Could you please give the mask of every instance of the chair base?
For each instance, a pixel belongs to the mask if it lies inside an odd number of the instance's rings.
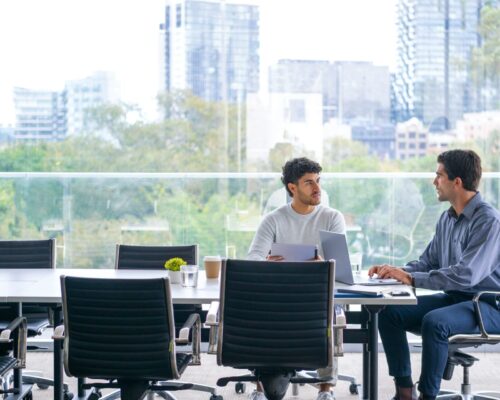
[[[237,385],[241,385],[244,382],[254,382],[259,381],[261,384],[265,395],[268,400],[281,400],[285,395],[291,382],[296,385],[303,384],[312,384],[325,383],[326,381],[310,375],[297,373],[294,371],[282,371],[270,372],[268,371],[262,372],[256,369],[253,374],[249,374],[238,376],[219,378],[217,382],[217,386],[225,386],[230,382],[237,382]]]
[[[500,400],[500,392],[483,392],[471,393],[470,384],[464,388],[463,384],[461,392],[455,391],[440,391],[436,399],[439,400],[457,400],[461,399],[466,400]]]
[[[339,374],[337,377],[337,381],[345,381],[350,383],[349,390],[350,394],[359,394],[359,390],[360,384],[357,383],[356,378],[352,376]],[[310,371],[304,372],[304,371],[299,373],[296,375],[307,377],[317,377],[316,371]],[[292,386],[292,396],[299,396],[299,384],[293,383]]]
[[[23,384],[21,389],[20,392],[15,394],[11,393],[4,395],[3,400],[31,400],[33,399],[32,390],[32,385],[29,385]]]
[[[176,400],[176,397],[169,391],[186,390],[192,390],[209,393],[211,394],[210,400],[222,400],[222,396],[217,395],[215,387],[176,380],[177,381],[159,381],[153,385],[148,385],[144,394],[137,392],[131,392],[125,395],[128,396],[142,396],[141,398],[145,397],[149,400],[153,400],[155,394],[157,394],[165,400]],[[85,383],[81,386],[84,390],[83,396],[79,396],[77,400],[115,400],[123,397],[120,390],[116,390],[105,395],[101,394],[99,389],[109,387],[117,387],[120,385],[116,383],[99,383]]]
[[[46,389],[51,386],[54,386],[54,382],[53,379],[43,377],[41,372],[37,371],[24,371],[22,377],[24,384],[29,384],[33,385],[35,384],[42,390]],[[65,393],[69,391],[69,386],[65,383],[63,385],[63,390]]]

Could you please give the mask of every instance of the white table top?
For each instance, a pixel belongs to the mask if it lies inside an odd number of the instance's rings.
[[[112,278],[127,278],[144,279],[168,276],[168,272],[160,270],[127,270],[105,269],[0,269],[0,302],[61,303],[60,275],[87,277]],[[215,279],[206,279],[204,272],[200,270],[197,288],[189,288],[183,287],[179,284],[171,284],[173,302],[177,304],[205,304],[219,300],[219,281]],[[416,299],[411,289],[404,285],[391,285],[379,287],[385,292],[383,297],[336,298],[335,303],[340,304],[359,304],[374,305],[397,304],[416,304]],[[405,290],[411,293],[409,297],[393,297],[388,293],[394,290]],[[336,282],[336,287],[348,286]]]

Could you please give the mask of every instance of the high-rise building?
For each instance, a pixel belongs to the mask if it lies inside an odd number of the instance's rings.
[[[21,140],[56,140],[65,136],[66,128],[65,97],[64,93],[55,91],[41,90],[34,90],[25,88],[15,87],[13,92],[16,117],[14,133],[14,138]]]
[[[334,118],[348,122],[362,120],[370,123],[379,122],[388,122],[390,110],[390,78],[388,66],[376,66],[369,62],[349,61],[340,61],[332,63],[322,60],[293,60],[285,59],[270,67],[269,74],[269,92],[274,93],[321,93],[323,102],[323,119],[325,123]]]
[[[399,0],[397,8],[398,20],[398,59],[397,72],[394,79],[395,114],[400,122],[414,116],[423,121],[425,125],[442,129],[452,128],[464,112],[472,111],[475,107],[473,81],[471,74],[472,49],[480,45],[480,37],[478,27],[483,0]]]
[[[67,81],[65,85],[64,95],[66,99],[66,108],[67,118],[66,135],[73,135],[83,132],[87,128],[86,123],[88,117],[87,113],[93,108],[105,104],[114,103],[119,100],[119,90],[116,78],[113,73],[104,71],[98,71],[83,79],[77,80]]]
[[[208,101],[228,101],[233,102],[242,101],[248,92],[257,92],[259,85],[259,6],[235,1],[205,0],[167,0],[164,23],[160,25],[162,39],[162,88],[167,91],[178,89],[189,90],[195,95]]]
[[[16,117],[14,136],[15,140],[59,140],[67,136],[84,132],[87,126],[88,113],[91,108],[115,102],[119,99],[118,85],[113,74],[108,72],[97,72],[88,77],[80,80],[67,81],[64,90],[58,91],[26,89],[18,87],[14,88],[14,101]]]

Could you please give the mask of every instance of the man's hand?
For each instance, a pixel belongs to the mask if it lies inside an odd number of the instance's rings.
[[[280,255],[271,255],[269,254],[266,258],[267,261],[283,261],[284,259],[284,257]]]
[[[411,274],[410,274],[402,269],[386,264],[381,265],[377,265],[373,266],[369,269],[368,274],[371,277],[376,274],[379,279],[385,279],[390,278],[395,279],[407,285],[411,285],[412,279]]]

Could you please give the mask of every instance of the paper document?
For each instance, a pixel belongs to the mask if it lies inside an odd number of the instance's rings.
[[[271,249],[271,255],[278,255],[284,257],[284,261],[310,261],[314,259],[316,252],[316,245],[293,244],[273,243]]]

